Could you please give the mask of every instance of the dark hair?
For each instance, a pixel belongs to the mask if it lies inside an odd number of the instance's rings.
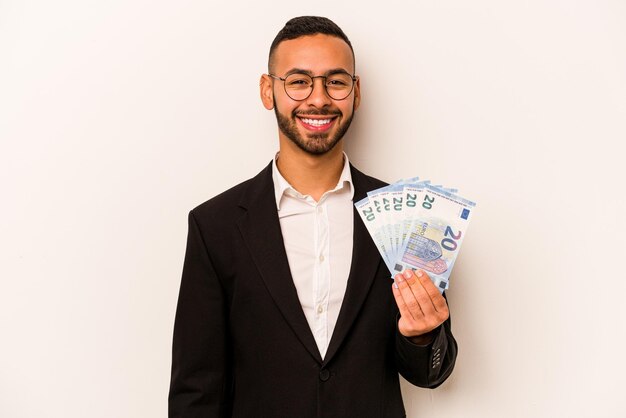
[[[354,51],[350,41],[340,27],[328,18],[316,16],[302,16],[290,19],[278,33],[272,43],[270,48],[268,62],[268,69],[270,69],[274,52],[280,43],[286,40],[290,40],[309,35],[321,34],[333,36],[341,39],[346,42],[351,49],[354,62]]]

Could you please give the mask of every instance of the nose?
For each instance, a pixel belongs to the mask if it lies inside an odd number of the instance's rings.
[[[322,108],[331,104],[332,100],[328,94],[326,90],[325,84],[325,78],[321,77],[314,77],[313,80],[312,92],[307,99],[308,104],[318,108]]]

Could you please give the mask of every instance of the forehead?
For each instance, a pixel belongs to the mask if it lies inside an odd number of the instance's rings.
[[[274,55],[274,64],[275,72],[282,74],[294,68],[308,70],[316,74],[320,74],[330,69],[343,68],[352,75],[354,71],[353,56],[350,47],[342,39],[332,36],[320,34],[309,36],[305,36],[294,39],[281,42],[276,49]]]

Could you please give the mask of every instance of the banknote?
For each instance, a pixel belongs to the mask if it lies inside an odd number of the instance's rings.
[[[458,195],[458,189],[434,185],[428,180],[422,181],[416,177],[399,181],[368,193],[368,197],[356,203],[355,206],[392,276],[406,269],[422,269],[427,271],[433,282],[441,292],[449,287],[449,279],[476,205],[471,201]]]
[[[393,256],[388,247],[386,238],[383,236],[382,225],[383,225],[381,220],[377,218],[376,213],[372,206],[372,201],[367,197],[355,203],[355,206],[361,218],[374,242],[380,254],[388,269],[392,272],[393,268],[392,260]]]

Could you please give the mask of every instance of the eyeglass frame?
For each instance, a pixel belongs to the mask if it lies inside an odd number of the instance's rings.
[[[310,97],[313,92],[314,88],[314,84],[315,78],[322,78],[324,82],[323,84],[326,95],[332,99],[337,101],[341,101],[347,99],[353,91],[355,85],[358,78],[355,74],[351,75],[347,72],[341,72],[329,74],[329,75],[312,76],[304,72],[294,72],[289,74],[284,78],[278,76],[270,73],[267,73],[268,76],[272,78],[277,79],[282,81],[285,92],[289,98],[295,101],[302,101],[306,100]],[[301,99],[294,99],[287,91],[286,83],[286,78],[294,74],[298,74],[305,75],[311,78],[312,82],[311,88],[309,94],[305,98]],[[352,82],[351,89],[345,97],[341,99],[336,99],[331,96],[328,91],[326,83],[326,79],[331,76],[337,74],[345,74],[351,76]]]

